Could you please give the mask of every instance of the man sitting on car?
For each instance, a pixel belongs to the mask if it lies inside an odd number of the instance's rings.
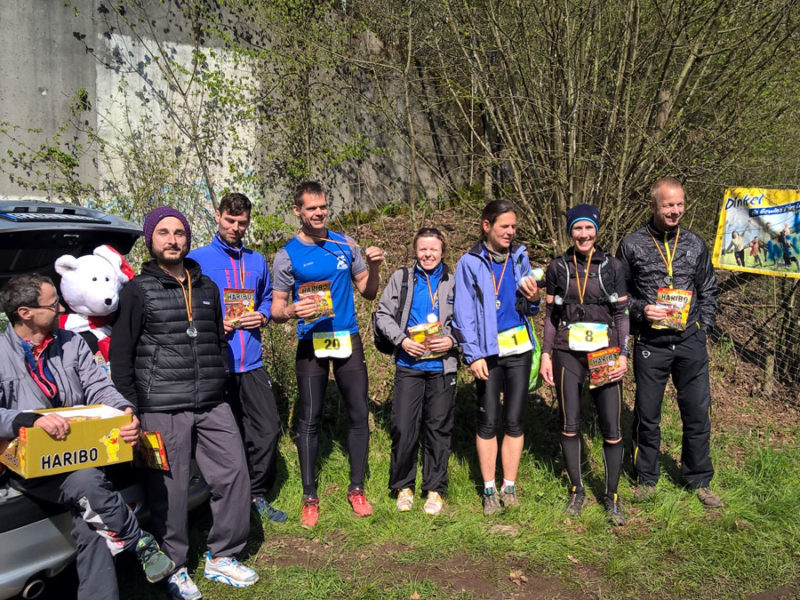
[[[89,404],[105,404],[133,414],[133,406],[118,393],[105,373],[93,360],[91,351],[80,335],[58,328],[58,317],[64,310],[53,282],[46,276],[32,274],[13,277],[0,292],[0,305],[11,323],[0,336],[0,443],[16,438],[21,427],[40,427],[57,440],[64,440],[70,432],[69,421],[55,413],[41,414],[30,411]],[[152,582],[161,581],[174,570],[174,564],[159,548],[152,535],[142,530],[120,494],[114,491],[102,471],[94,467],[67,473],[27,479],[12,474],[10,482],[13,487],[38,499],[66,506],[72,514],[72,535],[77,544],[78,599],[115,599],[119,598],[113,556],[124,550],[134,550],[141,561],[147,579]],[[134,414],[131,423],[120,428],[120,436],[131,445],[136,443],[140,432],[138,419]]]

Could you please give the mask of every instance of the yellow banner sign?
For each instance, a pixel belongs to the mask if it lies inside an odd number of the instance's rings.
[[[786,190],[755,188],[726,188],[712,256],[713,264],[717,268],[777,276],[800,278],[800,190]]]

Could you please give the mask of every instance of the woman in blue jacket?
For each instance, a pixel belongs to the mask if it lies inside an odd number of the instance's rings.
[[[523,427],[523,409],[527,397],[534,339],[528,317],[538,313],[540,304],[539,291],[531,270],[525,247],[513,243],[516,227],[515,208],[509,201],[497,200],[485,205],[481,218],[481,240],[459,259],[456,273],[453,329],[462,348],[464,359],[475,377],[478,403],[478,417],[476,443],[481,473],[484,481],[483,506],[484,516],[501,510],[501,500],[506,507],[518,506],[515,482],[524,442]],[[498,495],[495,480],[498,446],[496,428],[501,421],[504,427],[504,436],[500,451],[503,474],[503,485]],[[502,409],[500,403],[501,392],[504,398]]]

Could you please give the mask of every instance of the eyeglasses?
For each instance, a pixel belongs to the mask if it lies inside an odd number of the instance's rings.
[[[27,308],[34,308],[49,309],[58,312],[59,306],[61,304],[61,300],[58,295],[54,303],[46,305],[31,305]]]

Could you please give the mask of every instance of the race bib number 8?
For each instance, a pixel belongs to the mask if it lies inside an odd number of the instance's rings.
[[[527,328],[523,325],[504,330],[498,333],[499,357],[503,357],[520,354],[533,349],[528,333]]]
[[[570,350],[577,351],[591,352],[597,350],[608,347],[609,343],[608,325],[602,323],[578,322],[569,325],[568,341]]]
[[[352,347],[350,334],[347,330],[337,332],[325,332],[313,333],[313,343],[314,353],[317,358],[348,358],[352,353]]]

